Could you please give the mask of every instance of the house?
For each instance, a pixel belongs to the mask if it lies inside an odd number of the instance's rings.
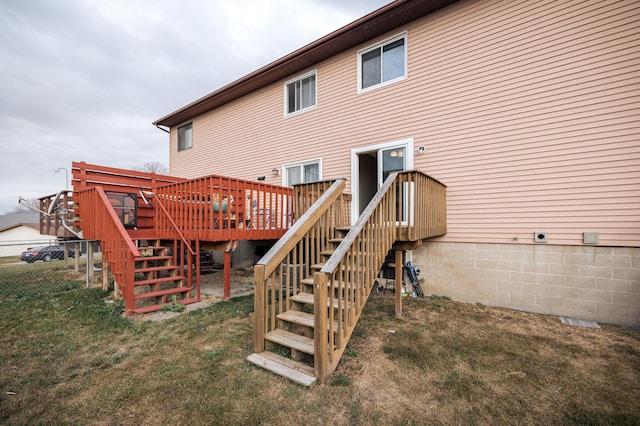
[[[199,252],[212,246],[225,252],[225,288],[228,282],[230,252],[242,241],[278,240],[255,265],[253,363],[304,385],[326,381],[339,363],[384,263],[393,263],[397,278],[406,259],[421,267],[425,293],[449,296],[458,300],[522,310],[632,326],[640,325],[640,36],[637,30],[640,11],[632,2],[398,0],[154,122],[170,129],[170,177],[76,162],[72,163],[73,193],[40,199],[40,210],[54,213],[54,218],[40,223],[46,234],[68,232],[101,242],[104,271],[110,268],[129,315],[161,309],[170,297],[184,304],[199,301]],[[402,316],[402,282],[395,280],[395,314]]]
[[[398,0],[153,122],[170,130],[170,173],[187,179],[214,173],[283,185],[346,177],[346,191],[353,195],[351,221],[355,222],[390,172],[418,169],[447,185],[446,235],[421,240],[404,255],[421,268],[425,293],[449,296],[461,301],[630,326],[640,326],[640,10],[635,2],[575,1],[532,2],[525,0]],[[418,205],[399,213],[405,222],[426,206]]]
[[[18,256],[23,252],[34,246],[55,244],[56,239],[49,236],[44,236],[39,233],[39,224],[25,223],[20,223],[0,229],[0,257],[14,256]]]
[[[38,215],[30,213],[11,213],[0,216],[0,257],[18,256],[29,248],[39,245],[47,245],[52,244],[56,241],[56,237],[41,235],[39,231]]]

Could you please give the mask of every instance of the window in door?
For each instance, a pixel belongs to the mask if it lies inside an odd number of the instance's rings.
[[[402,146],[388,149],[382,149],[380,159],[380,172],[378,175],[380,179],[379,186],[381,186],[384,181],[389,175],[392,172],[406,170],[406,147]]]

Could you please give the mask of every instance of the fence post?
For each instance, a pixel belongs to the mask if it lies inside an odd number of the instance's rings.
[[[81,253],[81,243],[77,241],[74,245],[75,250],[74,257],[74,271],[79,274],[79,260]]]

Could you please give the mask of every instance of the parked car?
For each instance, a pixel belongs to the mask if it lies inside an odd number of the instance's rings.
[[[44,246],[40,247],[32,248],[26,251],[21,254],[20,259],[28,263],[32,263],[36,261],[41,260],[44,262],[48,262],[55,259],[64,259],[64,254],[65,246],[61,245],[53,245],[49,246]],[[68,248],[68,257],[74,257],[74,251],[72,248]]]

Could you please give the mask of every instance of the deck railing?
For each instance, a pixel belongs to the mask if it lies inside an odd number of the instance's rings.
[[[45,235],[51,235],[59,237],[74,237],[74,234],[68,231],[68,229],[73,229],[74,225],[74,208],[73,195],[72,191],[61,191],[60,193],[48,195],[39,198],[39,211],[48,213],[51,209],[51,214],[39,214],[39,220],[40,234]]]
[[[311,262],[315,261],[329,240],[336,237],[336,229],[346,224],[332,222],[341,215],[335,214],[345,203],[343,192],[345,185],[344,180],[336,180],[330,187],[325,188],[312,207],[307,210],[284,235],[254,267],[255,286],[254,295],[255,312],[254,323],[254,345],[257,352],[263,352],[265,334],[277,328],[276,316],[288,310],[290,306],[289,297],[298,293],[303,280],[311,278]]]
[[[231,241],[261,239],[278,239],[293,223],[293,208],[292,189],[256,182],[214,175],[158,187],[153,191],[166,208],[167,215],[156,214],[156,226],[162,239],[173,233],[173,226],[168,219],[173,218],[177,227],[188,240],[215,241]]]
[[[293,191],[294,209],[295,218],[296,220],[304,214],[331,186],[336,180],[323,181],[308,183],[296,184]],[[343,194],[340,198],[340,203],[334,207],[334,216],[333,223],[340,223],[345,226],[349,226],[351,218],[351,194]]]
[[[99,187],[95,187],[75,192],[74,196],[79,206],[81,213],[84,238],[90,240],[99,240],[102,247],[102,251],[107,260],[117,286],[124,296],[125,302],[125,308],[128,314],[132,314],[135,307],[134,292],[134,278],[135,258],[140,256],[140,253],[112,208],[103,189]],[[89,212],[83,215],[82,212]]]
[[[437,180],[419,171],[397,171],[396,188],[398,195],[398,205],[403,208],[398,207],[397,214],[398,218],[397,241],[416,241],[446,234],[446,186]]]

